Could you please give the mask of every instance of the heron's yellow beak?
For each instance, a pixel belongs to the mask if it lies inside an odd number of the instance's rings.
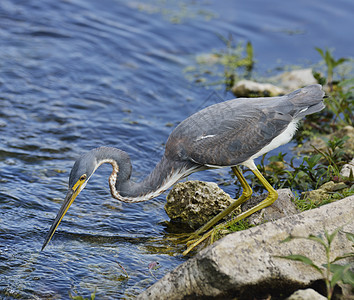
[[[63,203],[46,237],[43,245],[41,251],[42,251],[49,242],[54,234],[61,221],[71,205],[80,192],[82,191],[86,184],[87,180],[82,180],[80,179],[74,186],[73,188],[68,191]]]

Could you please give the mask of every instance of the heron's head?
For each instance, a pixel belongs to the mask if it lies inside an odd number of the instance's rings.
[[[63,203],[49,231],[47,235],[44,243],[42,249],[43,250],[50,240],[60,223],[64,216],[75,199],[84,188],[88,181],[99,165],[93,151],[91,151],[81,156],[75,163],[71,171],[69,179],[69,188]]]

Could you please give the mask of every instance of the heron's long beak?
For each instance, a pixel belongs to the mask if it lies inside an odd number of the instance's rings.
[[[41,250],[42,251],[49,242],[54,234],[61,221],[71,205],[80,192],[82,191],[85,186],[87,181],[81,181],[79,180],[74,186],[73,188],[68,191],[63,203],[49,231],[46,236],[44,243]]]

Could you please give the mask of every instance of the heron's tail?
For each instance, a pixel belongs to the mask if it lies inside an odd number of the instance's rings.
[[[314,84],[316,85],[311,85],[295,91],[287,95],[288,97],[288,101],[294,105],[295,111],[294,118],[300,119],[307,115],[318,112],[325,108],[325,106],[323,102],[323,98],[325,94],[320,84]]]

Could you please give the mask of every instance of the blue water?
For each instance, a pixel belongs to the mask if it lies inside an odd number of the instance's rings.
[[[168,218],[163,209],[166,193],[146,203],[132,204],[120,203],[111,199],[107,179],[112,167],[104,165],[98,170],[68,212],[53,239],[43,252],[39,252],[45,236],[66,192],[69,173],[74,161],[81,153],[102,145],[118,147],[130,153],[134,169],[133,177],[138,180],[149,173],[164,152],[164,143],[173,127],[186,117],[201,108],[233,96],[211,87],[203,87],[189,80],[184,71],[187,67],[195,65],[195,56],[226,48],[218,36],[232,35],[235,40],[251,41],[254,47],[257,71],[261,73],[283,64],[315,64],[321,59],[313,47],[334,48],[336,57],[352,56],[354,43],[352,36],[354,3],[350,0],[326,1],[296,1],[283,3],[278,1],[164,1],[74,0],[68,1],[30,0],[26,1],[0,0],[0,299],[67,299],[70,293],[88,297],[96,288],[96,299],[132,298],[186,259],[172,245],[153,240],[165,236]],[[229,178],[228,170],[196,173],[189,178],[213,181]],[[225,189],[232,194],[235,188],[230,186]],[[159,268],[150,268],[157,263]],[[126,270],[128,277],[119,265]]]

